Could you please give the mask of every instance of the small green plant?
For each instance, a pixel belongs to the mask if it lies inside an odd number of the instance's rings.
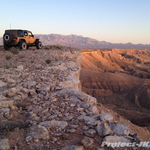
[[[6,55],[5,58],[6,60],[10,60],[12,57],[10,55]]]
[[[45,62],[48,64],[52,63],[51,62],[50,58],[49,60],[48,58]]]

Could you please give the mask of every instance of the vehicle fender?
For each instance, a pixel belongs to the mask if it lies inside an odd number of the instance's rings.
[[[35,43],[36,41],[36,43],[39,42],[39,39],[36,39]]]
[[[24,39],[19,39],[19,43],[23,41],[26,42],[26,40]]]

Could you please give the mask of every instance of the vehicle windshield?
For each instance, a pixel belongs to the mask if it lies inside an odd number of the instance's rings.
[[[30,36],[32,36],[34,35],[30,32],[28,32],[29,37]]]

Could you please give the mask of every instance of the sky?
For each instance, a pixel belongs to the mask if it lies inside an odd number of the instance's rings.
[[[130,42],[134,44],[150,44],[150,0],[24,0],[26,1],[18,0],[0,0],[0,37],[2,37],[6,29],[10,29],[10,23],[11,25],[11,29],[22,29],[29,30],[33,32],[33,34],[59,34],[68,35],[72,34],[81,35],[85,37],[89,37],[101,41],[105,41],[115,43],[126,43]]]

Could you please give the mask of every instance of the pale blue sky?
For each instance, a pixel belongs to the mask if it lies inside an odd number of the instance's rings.
[[[86,37],[90,37],[98,40],[116,43],[125,43],[130,42],[135,44],[139,43],[146,44],[150,44],[150,0],[24,0],[26,1],[18,0],[0,0],[0,37],[2,37],[5,29],[10,29],[10,22],[13,29],[24,29],[31,30],[35,34],[52,34],[50,33],[68,35],[72,34],[81,35]]]

